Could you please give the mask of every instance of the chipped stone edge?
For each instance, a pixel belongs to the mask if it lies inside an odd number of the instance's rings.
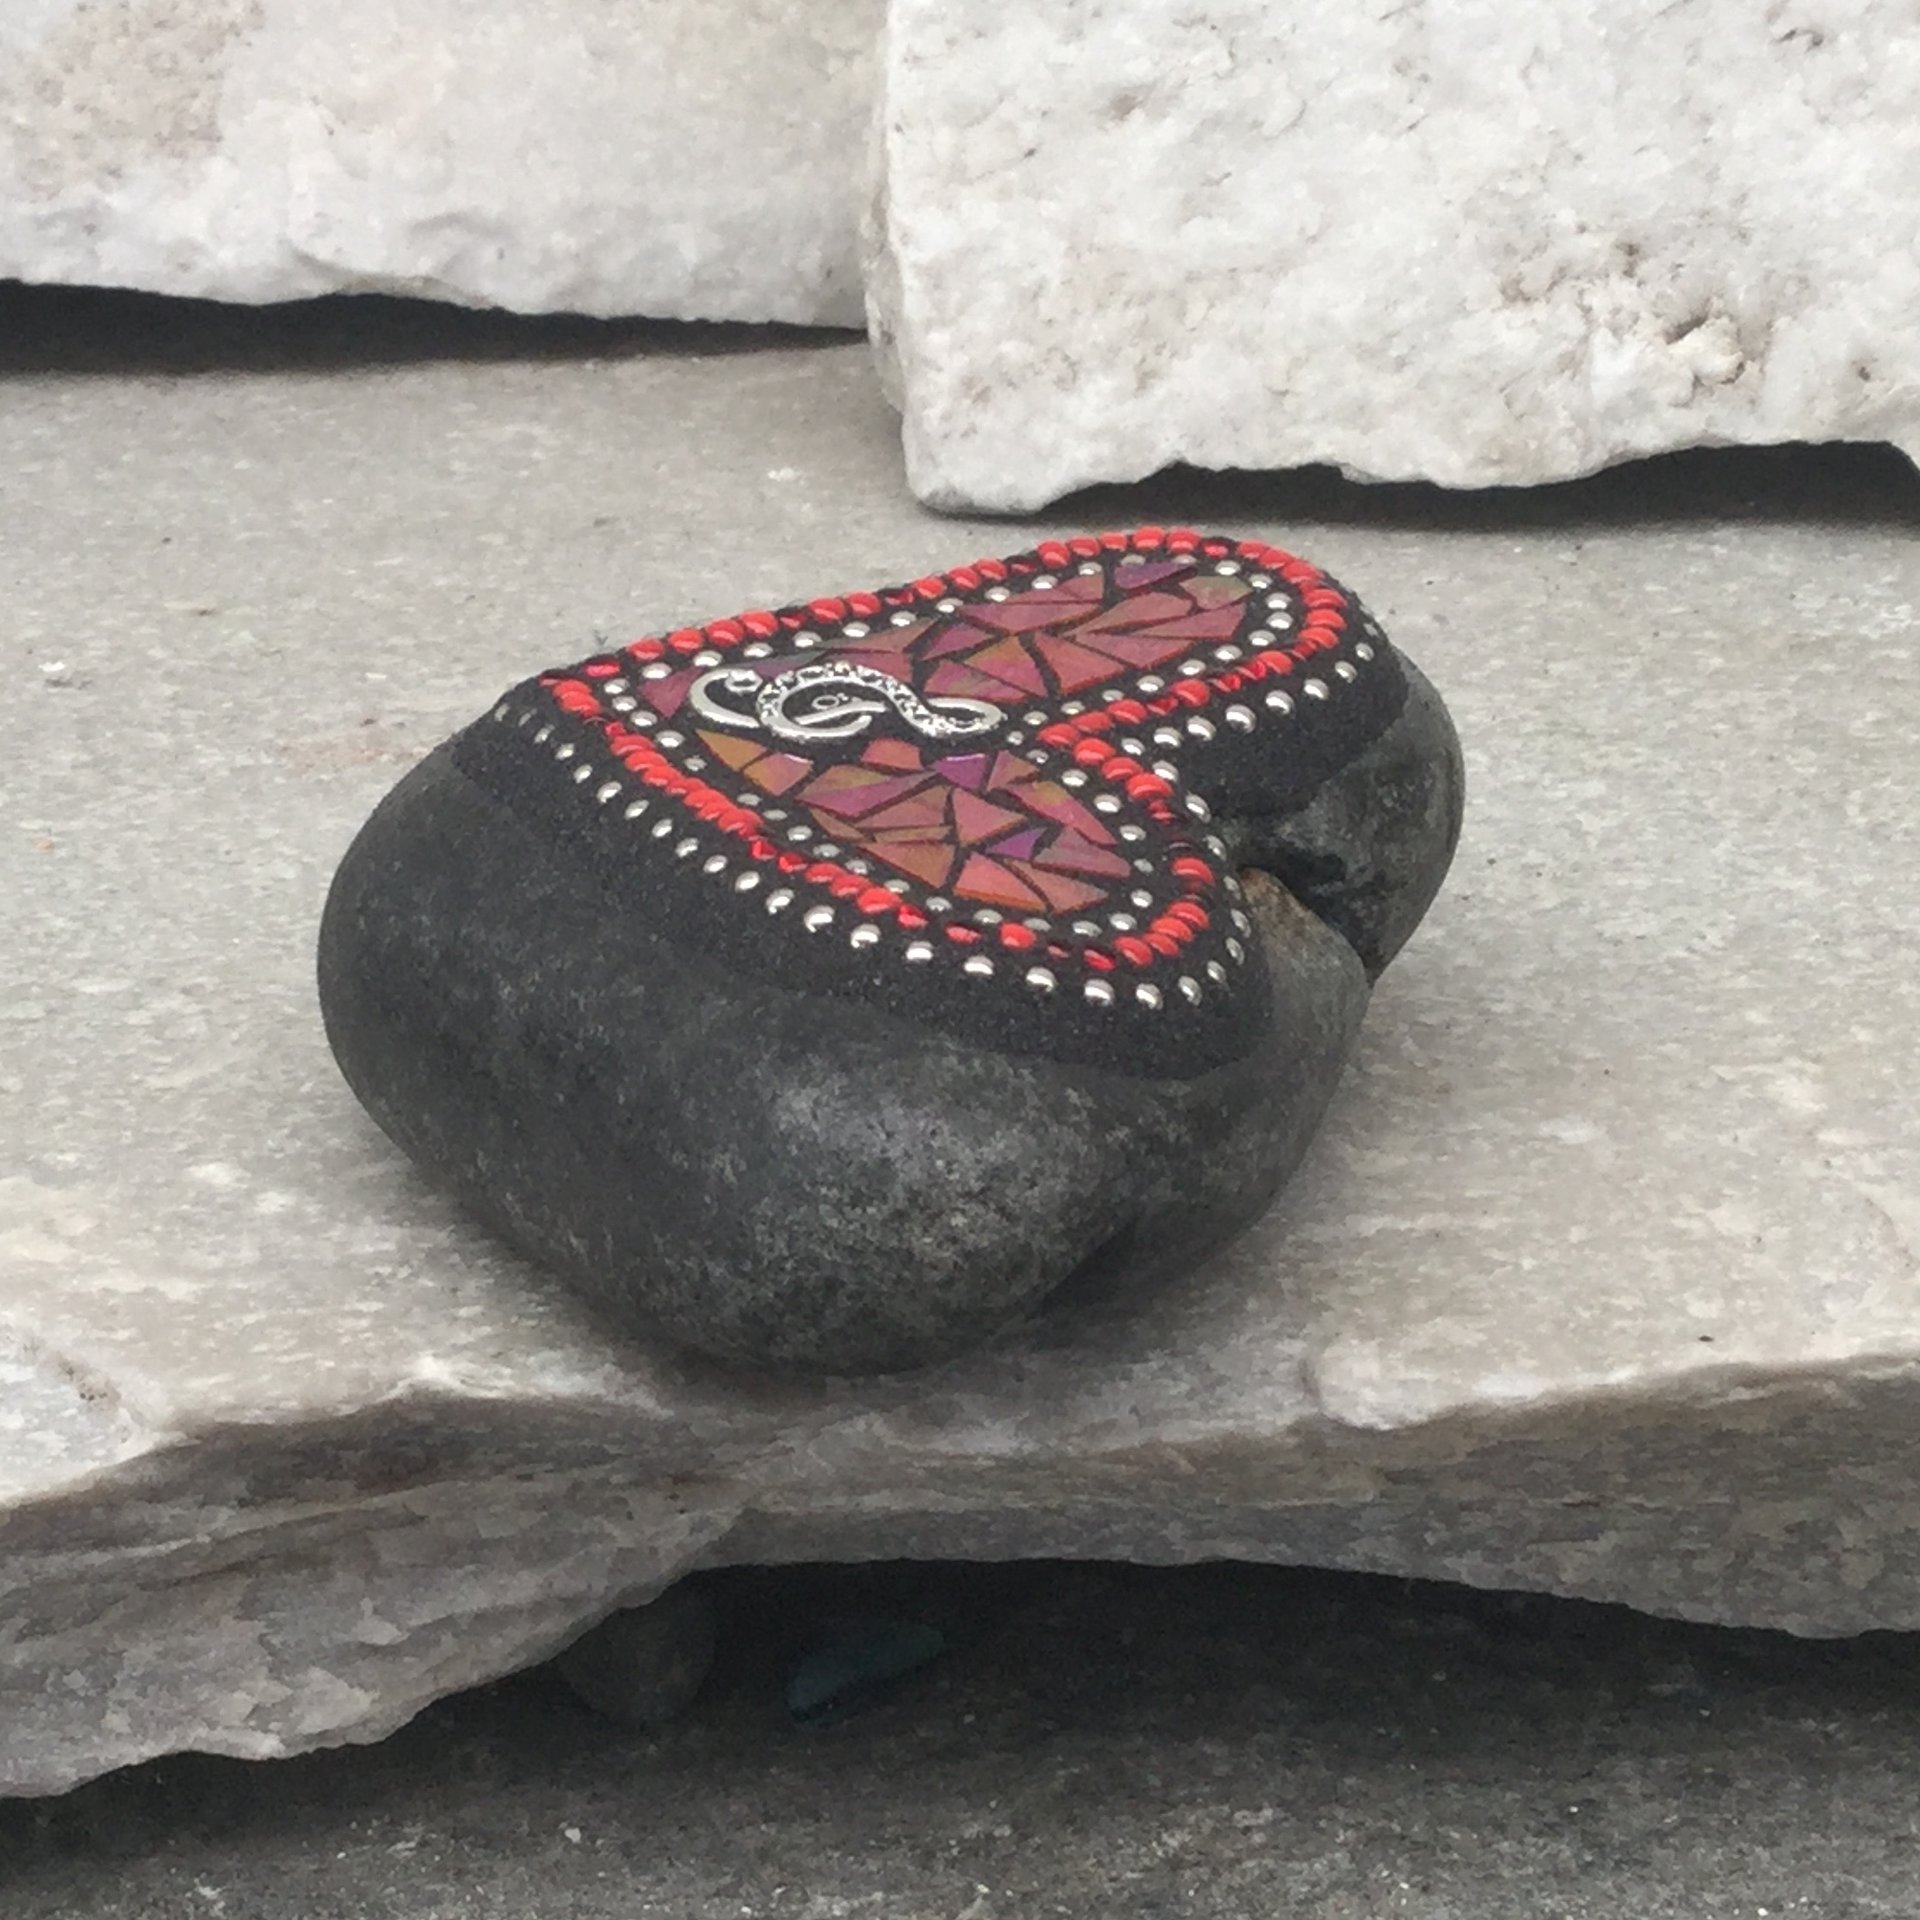
[[[52,1794],[115,1767],[181,1749],[264,1758],[383,1737],[436,1698],[547,1658],[601,1618],[702,1567],[819,1559],[1075,1557],[1178,1564],[1223,1558],[1338,1567],[1619,1601],[1654,1613],[1828,1635],[1919,1625],[1920,1499],[1910,1493],[1920,1467],[1920,1360],[1892,1354],[1835,1371],[1718,1369],[1669,1379],[1655,1395],[1606,1389],[1497,1413],[1462,1408],[1392,1431],[1313,1414],[1266,1432],[1228,1407],[1166,1441],[1150,1432],[1079,1448],[1023,1443],[968,1452],[965,1428],[910,1436],[858,1418],[760,1434],[736,1450],[686,1424],[601,1406],[520,1411],[467,1397],[420,1399],[344,1421],[222,1429],[83,1476],[0,1520],[0,1794]]]

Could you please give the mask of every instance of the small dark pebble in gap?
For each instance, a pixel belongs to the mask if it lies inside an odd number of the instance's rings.
[[[882,1618],[834,1622],[826,1639],[805,1654],[792,1669],[784,1694],[793,1719],[804,1726],[836,1723],[875,1703],[895,1683],[941,1656],[948,1648],[945,1634],[925,1620]]]
[[[596,1711],[624,1725],[648,1729],[662,1725],[684,1712],[697,1696],[712,1666],[717,1642],[716,1612],[706,1588],[699,1581],[683,1581],[649,1604],[616,1613],[580,1637],[556,1661],[557,1672],[576,1695]]]

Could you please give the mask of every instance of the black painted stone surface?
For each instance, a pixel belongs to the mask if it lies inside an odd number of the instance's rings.
[[[976,1345],[1066,1288],[1168,1281],[1256,1218],[1306,1149],[1363,1014],[1370,982],[1411,932],[1442,879],[1459,828],[1461,762],[1445,708],[1354,599],[1301,561],[1250,544],[1148,533],[1042,548],[881,593],[715,622],[529,680],[411,773],[377,810],[341,865],[322,926],[319,979],[329,1034],[347,1079],[393,1139],[621,1325],[742,1366],[829,1372],[911,1367]]]

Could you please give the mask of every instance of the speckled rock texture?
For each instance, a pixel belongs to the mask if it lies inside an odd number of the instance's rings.
[[[555,1652],[594,1621],[703,1565],[906,1555],[1286,1560],[1444,1577],[1825,1634],[1920,1623],[1920,849],[1910,823],[1920,702],[1920,487],[1868,452],[1704,456],[1517,502],[1189,475],[1102,502],[1102,519],[1269,530],[1350,581],[1445,692],[1466,747],[1472,803],[1449,883],[1378,987],[1325,1121],[1275,1213],[1179,1288],[1046,1325],[933,1373],[848,1387],[740,1380],[622,1341],[411,1171],[341,1083],[314,1004],[312,942],[332,872],[380,797],[527,662],[710,611],[715,540],[748,554],[738,601],[776,607],[826,581],[904,579],[927,550],[1006,551],[1005,526],[939,527],[904,500],[889,419],[861,343],[736,355],[461,360],[462,315],[446,309],[447,355],[406,365],[374,339],[354,371],[255,370],[16,377],[0,407],[0,714],[0,1786],[33,1793],[182,1747],[264,1756],[380,1735],[438,1696]],[[364,316],[328,308],[311,319],[322,364]],[[191,363],[250,366],[211,340]]]
[[[400,783],[355,840],[332,887],[318,945],[321,1006],[342,1071],[389,1134],[472,1208],[632,1331],[741,1367],[841,1375],[894,1371],[953,1357],[1055,1301],[1173,1282],[1257,1218],[1307,1151],[1379,974],[1417,926],[1453,857],[1463,805],[1460,748],[1442,702],[1357,599],[1306,561],[1257,541],[1158,528],[1062,540],[896,585],[651,635],[524,679]]]
[[[319,9],[303,0],[144,0],[101,7],[78,0],[0,6],[0,277],[98,284],[257,303],[337,291],[401,293],[523,311],[860,324],[856,207],[880,0],[520,0],[475,7],[452,0],[347,0]]]
[[[1015,9],[966,0],[893,0],[884,57],[868,299],[875,336],[903,414],[909,475],[921,499],[946,508],[1029,509],[1091,482],[1132,479],[1177,461],[1224,469],[1332,462],[1355,477],[1476,486],[1553,481],[1668,448],[1800,440],[1885,440],[1920,456],[1920,40],[1903,0],[1522,7],[1505,0],[1304,8],[1241,0],[1145,9],[1126,0],[1042,0]]]

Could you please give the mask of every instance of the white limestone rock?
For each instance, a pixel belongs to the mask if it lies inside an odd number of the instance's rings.
[[[893,0],[881,77],[879,190],[871,228],[869,318],[903,417],[910,483],[941,507],[1030,508],[1090,482],[1138,477],[1177,460],[1218,468],[1335,463],[1353,476],[1471,486],[1550,482],[1674,447],[1802,440],[1887,440],[1920,457],[1920,40],[1899,0],[1524,6],[1509,0],[1428,0],[1314,8],[1222,0],[1169,9],[1116,0]]]
[[[881,0],[518,0],[476,7],[459,0],[133,0],[0,0],[0,275],[261,302],[339,291],[400,293],[518,310],[858,325],[857,181]]]

